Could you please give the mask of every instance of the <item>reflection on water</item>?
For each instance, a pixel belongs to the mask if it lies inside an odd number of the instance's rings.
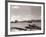
[[[28,28],[29,24],[31,25],[35,24],[37,26],[41,28],[41,22],[37,22],[27,23],[23,22],[25,23],[21,22],[23,23],[10,23],[10,28],[14,27],[21,28],[25,29],[26,25]],[[11,31],[19,31],[21,30],[15,29],[11,29]],[[28,30],[30,30],[29,28]]]

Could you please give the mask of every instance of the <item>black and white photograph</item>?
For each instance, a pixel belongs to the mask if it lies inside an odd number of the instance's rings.
[[[8,2],[8,35],[12,35],[21,34],[26,34],[30,33],[28,34],[39,33],[43,33],[43,24],[44,26],[43,21],[44,21],[43,16],[43,4],[37,4],[25,3],[20,3],[12,2]]]

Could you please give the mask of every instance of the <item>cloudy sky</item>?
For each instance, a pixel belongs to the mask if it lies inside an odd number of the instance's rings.
[[[11,5],[10,8],[10,17],[11,21],[18,20],[20,21],[25,20],[29,20],[36,19],[40,19],[41,15],[41,7],[39,6],[28,6],[16,5]]]

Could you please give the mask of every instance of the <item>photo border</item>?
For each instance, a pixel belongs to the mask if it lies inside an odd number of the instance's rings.
[[[9,1],[5,0],[5,36],[19,36],[30,35],[38,35],[45,34],[45,3],[43,2],[32,2],[20,1]],[[39,33],[27,34],[22,34],[12,35],[8,35],[8,2],[12,2],[21,3],[26,3],[37,4],[43,4],[43,13],[44,11],[43,16],[43,25],[44,23],[43,29],[43,33]]]

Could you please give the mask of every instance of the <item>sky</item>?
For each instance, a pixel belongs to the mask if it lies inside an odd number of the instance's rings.
[[[24,6],[20,5],[10,5],[10,17],[11,21],[15,21],[16,20],[21,21],[26,20],[39,19],[41,18],[41,7],[39,6],[26,6],[22,5]]]

